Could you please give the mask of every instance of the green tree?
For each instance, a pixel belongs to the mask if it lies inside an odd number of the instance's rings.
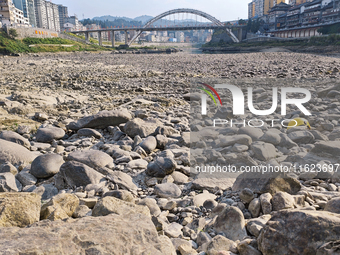
[[[246,25],[247,23],[245,20],[241,19],[239,21],[239,25]]]
[[[10,29],[9,30],[9,35],[12,39],[16,39],[14,38],[18,37],[18,33],[17,33],[16,29],[12,28]]]

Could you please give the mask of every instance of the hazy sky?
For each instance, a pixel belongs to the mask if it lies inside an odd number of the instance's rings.
[[[144,15],[157,16],[157,15],[169,10],[179,8],[191,8],[206,12],[209,14],[222,21],[233,20],[240,18],[247,18],[248,14],[248,3],[252,0],[118,0],[95,0],[97,1],[89,0],[53,0],[51,1],[57,4],[62,4],[68,7],[69,15],[77,14],[78,18],[83,19],[83,13],[85,18],[92,18],[96,16],[110,15],[115,16],[123,16],[131,18]]]

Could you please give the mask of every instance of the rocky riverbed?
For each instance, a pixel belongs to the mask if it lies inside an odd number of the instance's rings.
[[[306,54],[276,52],[223,55],[192,55],[184,53],[165,55],[114,54],[106,52],[26,55],[18,57],[0,57],[0,189],[0,254],[201,254],[216,255],[339,254],[340,230],[340,167],[336,172],[340,159],[340,59]],[[219,127],[220,133],[211,132],[208,121],[202,124],[190,110],[190,101],[198,99],[189,91],[193,80],[221,79],[244,88],[253,87],[255,105],[261,109],[270,107],[272,87],[290,86],[307,88],[312,94],[312,98],[305,106],[313,115],[305,117],[311,124],[288,129],[279,125],[265,125],[260,128],[238,127]],[[198,174],[189,167],[208,160],[219,163],[249,166],[293,166],[299,170],[282,173],[266,174],[257,179],[245,173],[233,178],[223,178]],[[229,107],[218,107],[210,115],[217,118],[232,118]],[[288,107],[286,118],[292,119],[302,117],[302,112],[293,107]],[[189,158],[197,149],[203,150],[205,157]],[[278,113],[272,117],[283,119]],[[315,171],[308,169],[314,163]],[[213,104],[209,101],[209,109],[213,109]]]

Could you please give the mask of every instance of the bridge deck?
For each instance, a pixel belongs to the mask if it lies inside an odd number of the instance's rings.
[[[237,28],[243,28],[247,26],[229,26],[231,25],[225,26],[220,26],[215,25],[211,26],[184,26],[164,27],[149,27],[145,28],[143,27],[113,28],[93,29],[77,31],[69,31],[74,34],[83,33],[106,32],[109,31],[137,31],[168,31],[189,30],[200,30],[217,29],[230,28],[228,29]]]

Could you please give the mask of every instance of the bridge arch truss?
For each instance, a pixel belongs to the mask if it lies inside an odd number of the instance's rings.
[[[146,23],[143,28],[147,28],[149,27],[155,22],[162,19],[163,18],[170,15],[182,13],[187,13],[197,15],[202,17],[212,22],[216,25],[219,26],[224,27],[224,24],[220,21],[214,17],[204,12],[198,10],[186,8],[179,8],[181,9],[176,9],[170,10],[159,15],[155,17]],[[238,39],[229,28],[225,28],[227,33],[235,43],[240,41]],[[141,35],[142,31],[138,31],[128,44],[130,45]]]

